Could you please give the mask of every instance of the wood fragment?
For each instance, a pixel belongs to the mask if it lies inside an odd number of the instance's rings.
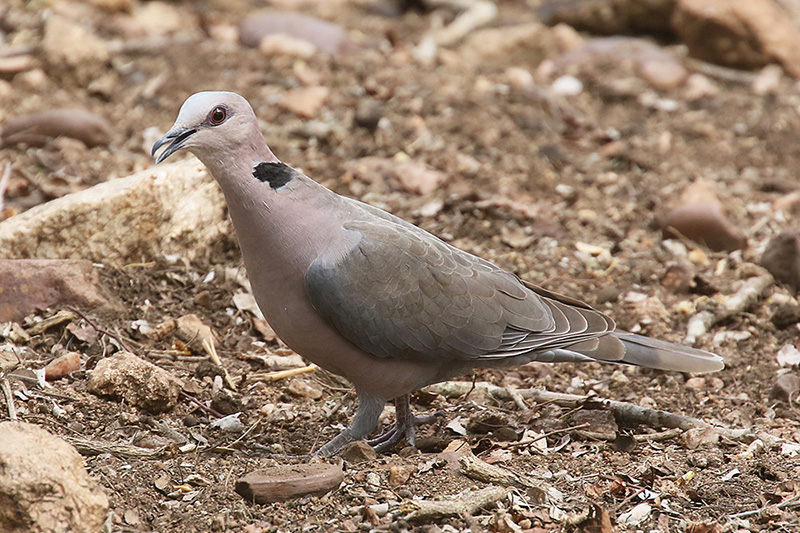
[[[657,442],[671,439],[682,434],[683,430],[679,428],[672,428],[661,432],[646,434],[639,434],[631,436],[635,442]]]
[[[154,449],[145,448],[127,444],[96,441],[72,437],[61,437],[71,444],[83,455],[91,455],[108,454],[123,458],[154,458],[162,455],[167,451],[168,447],[162,447]]]
[[[0,388],[2,388],[6,401],[9,418],[11,421],[15,421],[18,419],[14,402],[13,394],[11,390],[9,381],[4,376],[0,382]]]
[[[236,482],[235,491],[247,501],[262,504],[284,501],[309,494],[322,495],[338,487],[344,479],[344,473],[340,466],[324,463],[284,465],[251,472]]]
[[[456,499],[442,500],[408,500],[403,502],[398,506],[397,511],[404,515],[404,519],[411,521],[419,521],[434,520],[456,516],[465,517],[473,515],[480,510],[496,503],[505,497],[512,489],[495,486],[491,486],[479,490],[466,493]]]
[[[714,313],[707,311],[702,311],[693,316],[689,321],[687,327],[687,334],[683,342],[689,345],[695,345],[698,338],[704,334],[714,325],[736,314],[743,312],[752,306],[761,298],[764,291],[775,282],[773,277],[764,270],[764,273],[748,278],[739,290],[728,298],[723,304],[720,312]]]
[[[70,310],[59,310],[56,314],[41,321],[35,324],[26,330],[26,333],[32,336],[36,336],[42,334],[50,328],[60,325],[67,322],[70,322],[78,318],[78,315]]]
[[[500,466],[487,463],[470,452],[458,458],[461,473],[472,479],[506,487],[526,489],[529,495],[538,503],[543,503],[547,501],[547,495],[550,489],[546,484],[538,483],[527,477]]]

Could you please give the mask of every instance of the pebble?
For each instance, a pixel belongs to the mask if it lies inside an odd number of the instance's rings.
[[[303,378],[294,378],[289,384],[287,388],[291,393],[297,396],[309,398],[313,400],[320,399],[323,395],[323,390],[317,383]]]
[[[666,239],[682,236],[705,246],[714,251],[730,251],[744,248],[747,242],[743,232],[734,226],[725,215],[720,202],[711,200],[695,202],[684,204],[672,209],[667,215],[662,228],[663,234]]]
[[[767,245],[761,259],[761,265],[770,272],[776,280],[787,285],[794,290],[800,289],[800,225],[780,233],[772,238]]]
[[[299,87],[288,90],[283,96],[280,105],[285,109],[303,118],[314,118],[322,107],[330,92],[327,87],[319,86],[313,87]]]
[[[367,442],[360,440],[348,444],[339,454],[342,459],[348,463],[353,464],[357,464],[372,461],[377,458],[377,452]]]
[[[360,100],[354,116],[354,124],[369,131],[375,131],[378,127],[380,120],[382,117],[382,110],[380,104],[374,100],[366,99]]]
[[[575,77],[570,75],[564,75],[553,81],[550,87],[551,91],[556,95],[563,96],[574,96],[580,94],[583,90],[583,83]]]
[[[797,400],[800,389],[800,375],[794,374],[785,374],[776,379],[772,388],[770,396],[776,399],[788,402],[790,398],[795,401]]]
[[[104,359],[100,360],[90,374],[88,386],[89,390],[95,394],[120,398],[130,404],[152,413],[159,413],[169,410],[176,405],[181,389],[181,382],[165,370],[128,352],[123,351]]]
[[[45,379],[48,381],[52,381],[60,379],[75,371],[79,370],[81,366],[81,354],[74,352],[68,352],[56,358],[45,366]]]
[[[207,325],[195,314],[188,314],[178,318],[176,322],[177,328],[175,332],[180,339],[187,343],[197,352],[204,352],[217,344],[216,336],[211,327]]]

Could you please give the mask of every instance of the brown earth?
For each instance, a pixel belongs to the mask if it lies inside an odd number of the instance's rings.
[[[201,89],[233,89],[251,100],[274,153],[334,190],[388,209],[453,243],[553,290],[579,297],[613,316],[620,326],[680,343],[692,314],[735,292],[754,268],[769,237],[793,224],[793,214],[778,216],[771,204],[797,189],[800,94],[794,81],[784,76],[771,94],[755,95],[750,84],[755,74],[709,77],[719,93],[690,101],[684,87],[655,91],[622,64],[597,63],[582,74],[584,88],[576,97],[519,87],[509,66],[535,71],[544,58],[555,59],[565,48],[563,30],[540,28],[537,35],[506,47],[491,39],[443,48],[431,65],[414,60],[413,49],[438,16],[450,23],[452,10],[391,15],[367,2],[280,2],[347,27],[361,48],[336,57],[318,55],[305,60],[274,57],[208,35],[236,25],[259,1],[167,3],[194,32],[188,40],[169,33],[150,47],[123,47],[97,72],[50,64],[33,48],[42,76],[23,73],[0,80],[0,122],[22,113],[57,107],[84,107],[106,118],[114,129],[111,145],[90,148],[62,139],[40,147],[10,146],[0,152],[14,167],[5,196],[5,217],[45,201],[152,165],[143,131],[152,125],[165,132],[186,96]],[[168,449],[153,459],[102,454],[86,456],[88,471],[108,490],[114,531],[455,531],[577,530],[601,531],[604,512],[624,531],[619,519],[647,497],[653,510],[637,528],[646,531],[800,531],[797,503],[800,456],[782,454],[781,442],[800,443],[799,406],[769,396],[780,371],[775,353],[798,338],[796,323],[780,329],[770,320],[779,307],[798,307],[793,294],[776,285],[755,306],[717,323],[697,344],[724,356],[728,368],[699,382],[681,374],[606,365],[531,365],[516,370],[478,372],[473,379],[507,386],[596,395],[744,428],[764,430],[780,439],[745,455],[749,443],[726,439],[691,449],[680,436],[660,442],[590,440],[569,430],[549,434],[546,455],[513,443],[527,428],[547,433],[571,427],[571,409],[529,402],[529,410],[479,394],[456,400],[424,393],[413,398],[416,412],[445,412],[442,423],[421,430],[421,454],[386,454],[364,464],[346,464],[345,484],[327,495],[262,506],[247,503],[233,491],[236,479],[262,466],[301,461],[353,416],[355,394],[322,372],[271,383],[250,380],[270,354],[286,352],[275,339],[265,339],[231,300],[240,287],[225,274],[225,267],[243,268],[234,241],[224,240],[193,262],[146,257],[139,263],[100,268],[104,285],[124,303],[124,311],[114,316],[90,313],[73,324],[95,327],[98,338],[79,337],[63,323],[28,343],[34,354],[22,366],[41,369],[61,347],[83,353],[83,369],[18,403],[21,418],[61,436]],[[383,517],[357,510],[360,506],[412,498],[431,500],[487,485],[458,474],[435,454],[457,435],[444,425],[460,416],[465,424],[492,412],[501,428],[465,435],[477,456],[552,485],[564,494],[554,505],[539,505],[522,491],[473,517],[453,517],[411,524],[391,513]],[[746,231],[748,245],[740,252],[689,254],[699,289],[674,294],[660,282],[676,255],[662,244],[659,223],[689,182],[709,179],[733,224]],[[185,381],[185,393],[218,410],[241,411],[247,433],[226,433],[209,426],[214,417],[184,397],[173,410],[153,418],[128,405],[88,393],[87,372],[121,343]],[[136,319],[155,325],[190,313],[198,314],[217,333],[222,364],[239,383],[226,404],[202,352],[168,336],[148,338],[130,329]],[[399,152],[446,174],[448,183],[425,195],[410,194],[392,181],[370,180],[351,169],[351,161],[368,156],[395,157]],[[9,44],[37,43],[49,10],[13,0],[0,10],[0,25]],[[123,15],[84,4],[53,1],[55,12],[81,13],[102,39],[123,39]],[[277,104],[287,90],[310,84],[329,88],[328,98],[312,121]],[[536,16],[523,0],[500,1],[495,29],[536,22]],[[370,100],[382,119],[376,130],[355,125],[353,115]],[[292,393],[291,380],[311,381],[324,390],[318,401]],[[196,446],[188,452],[158,431],[164,424]],[[407,465],[413,473],[405,483],[390,484],[389,468]],[[610,261],[575,252],[586,242],[607,250]],[[663,429],[621,424],[619,434],[628,437]],[[204,479],[197,486],[183,482],[193,473]]]

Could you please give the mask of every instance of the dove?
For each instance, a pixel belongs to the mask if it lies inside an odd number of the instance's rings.
[[[355,387],[359,403],[350,425],[314,453],[331,457],[352,441],[366,439],[377,428],[379,417],[388,401],[396,403],[395,425],[367,442],[382,453],[404,442],[413,446],[416,425],[426,420],[411,413],[410,394],[423,387],[484,368],[508,367],[533,362],[580,362],[597,361],[683,372],[703,373],[723,369],[723,358],[711,353],[619,330],[608,316],[575,299],[540,288],[483,259],[452,246],[428,232],[381,209],[338,194],[277,159],[265,142],[254,112],[247,100],[236,93],[210,91],[193,94],[184,102],[171,129],[154,144],[152,152],[158,164],[180,150],[189,150],[203,163],[223,191],[255,299],[273,330],[292,350],[326,370],[344,377]]]

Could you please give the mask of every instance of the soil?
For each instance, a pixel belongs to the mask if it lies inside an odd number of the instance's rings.
[[[19,75],[2,80],[2,120],[33,110],[81,106],[106,118],[114,128],[111,145],[91,148],[62,139],[40,147],[3,147],[2,158],[14,167],[5,198],[5,218],[42,202],[152,165],[145,128],[168,129],[187,95],[205,89],[235,90],[248,98],[261,120],[266,140],[278,157],[335,190],[384,208],[469,251],[505,267],[526,280],[581,299],[614,317],[620,327],[680,343],[692,315],[735,292],[754,269],[768,239],[793,223],[771,205],[797,189],[800,93],[794,80],[784,77],[769,95],[754,95],[749,78],[711,78],[719,93],[690,102],[683,87],[655,91],[623,65],[588,67],[582,92],[572,97],[525,90],[511,82],[510,66],[537,73],[540,63],[561,53],[557,32],[543,27],[536,49],[530,43],[467,55],[458,44],[444,49],[430,65],[414,60],[413,49],[439,16],[447,24],[456,14],[449,10],[395,14],[369,2],[280,3],[328,19],[350,30],[359,48],[334,57],[319,54],[305,60],[277,57],[209,36],[213,28],[235,27],[260,1],[169,3],[198,36],[187,40],[167,34],[167,44],[118,52],[105,67],[102,87],[88,85],[80,68],[55,68],[42,59],[43,78]],[[727,368],[698,382],[683,374],[597,364],[533,364],[517,369],[480,371],[464,378],[503,386],[597,395],[741,428],[763,430],[780,439],[760,447],[727,439],[692,447],[685,437],[631,443],[631,437],[663,429],[620,423],[617,441],[590,439],[571,430],[571,409],[529,402],[527,409],[478,394],[454,399],[422,392],[411,399],[417,413],[444,412],[441,422],[420,429],[419,452],[388,453],[359,464],[344,463],[345,482],[330,494],[265,505],[249,504],[233,491],[237,478],[265,466],[302,461],[350,420],[357,404],[354,392],[332,376],[317,372],[266,384],[247,377],[267,370],[265,360],[289,350],[253,326],[252,317],[231,302],[240,287],[225,268],[243,269],[235,240],[226,238],[195,260],[145,258],[135,264],[102,266],[102,282],[125,304],[123,313],[110,317],[88,313],[73,323],[98,329],[98,339],[81,340],[62,324],[32,341],[26,367],[37,370],[64,348],[84,353],[84,368],[21,403],[20,416],[61,436],[168,449],[158,457],[137,459],[104,453],[85,457],[88,470],[110,495],[112,531],[463,531],[610,531],[606,517],[621,531],[800,531],[797,507],[769,505],[789,502],[800,493],[800,455],[783,453],[781,442],[800,443],[799,406],[770,396],[781,370],[775,353],[798,338],[796,323],[780,328],[770,320],[779,308],[798,307],[793,292],[776,285],[753,307],[720,321],[696,345],[724,356]],[[437,455],[450,440],[464,438],[479,457],[555,487],[563,498],[543,506],[521,491],[476,514],[410,523],[391,513],[380,517],[362,507],[411,498],[432,500],[488,485],[461,475]],[[241,411],[246,433],[228,433],[210,426],[216,417],[185,397],[172,411],[151,417],[129,405],[88,393],[87,376],[98,360],[123,343],[184,381],[186,394],[225,413]],[[679,257],[661,238],[660,222],[688,184],[699,179],[710,181],[731,222],[747,234],[747,247],[727,254],[689,244],[689,264],[699,288],[677,293],[660,282]],[[221,392],[203,353],[170,336],[148,338],[131,329],[137,319],[155,325],[193,312],[214,329],[223,366],[240,382],[235,391]],[[384,179],[368,180],[352,170],[352,161],[368,156],[394,158],[400,154],[446,173],[448,181],[427,195],[413,194]],[[7,41],[40,35],[48,11],[19,0],[9,0],[0,15]],[[318,84],[331,90],[320,112],[302,119],[277,103],[288,89]],[[120,16],[86,4],[53,3],[55,11],[81,12],[103,39],[120,39]],[[537,21],[533,10],[522,0],[499,1],[496,28]],[[514,443],[528,429],[547,434],[547,454]],[[653,509],[636,527],[624,525],[624,515],[645,500]],[[369,101],[381,118],[376,128],[354,116]],[[189,452],[158,430],[161,423],[196,445]],[[319,400],[296,394],[293,379],[323,390]],[[610,261],[579,252],[585,242],[607,251]],[[469,423],[488,414],[498,427],[490,430]],[[409,464],[410,479],[400,482],[389,473]],[[469,429],[463,437],[446,425],[457,418]],[[642,93],[674,105],[650,106]],[[185,483],[193,473],[203,481]],[[382,423],[394,420],[389,408]]]

